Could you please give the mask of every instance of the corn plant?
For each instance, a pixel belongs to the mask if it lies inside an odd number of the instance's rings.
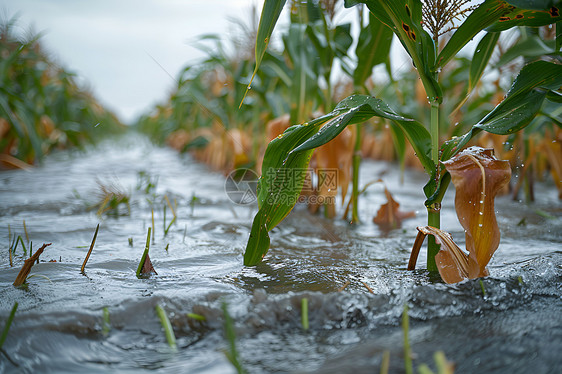
[[[302,124],[290,127],[279,137],[270,142],[265,153],[258,189],[259,210],[254,219],[244,257],[244,265],[256,265],[269,250],[270,240],[268,232],[281,222],[292,209],[302,187],[304,176],[286,171],[307,167],[313,150],[335,138],[348,125],[362,123],[373,117],[380,117],[392,121],[409,141],[429,178],[423,189],[426,197],[425,205],[428,213],[428,227],[439,229],[441,202],[452,176],[443,163],[453,159],[473,138],[483,131],[495,134],[513,134],[527,126],[548,102],[557,104],[561,103],[562,67],[558,57],[562,40],[559,30],[552,58],[530,62],[521,69],[503,100],[498,105],[469,127],[467,133],[440,143],[440,123],[445,122],[443,114],[443,92],[439,79],[440,72],[466,44],[482,31],[486,31],[475,51],[470,65],[469,92],[476,87],[491,56],[491,50],[496,43],[500,32],[516,26],[540,26],[561,23],[561,2],[554,0],[525,1],[521,0],[486,0],[476,7],[463,8],[464,1],[439,2],[414,0],[401,1],[389,0],[345,0],[345,6],[350,7],[365,4],[373,16],[393,32],[408,54],[423,85],[430,107],[430,124],[426,127],[418,120],[401,115],[381,99],[367,95],[354,94],[341,101],[330,113]],[[256,71],[264,55],[274,27],[286,1],[265,0],[256,45]],[[494,216],[470,221],[472,235],[478,238],[485,237],[497,229]],[[435,258],[440,249],[432,232],[428,245],[427,268],[431,271],[439,271]],[[489,152],[478,152],[478,157],[469,153],[464,155],[481,167],[484,187],[487,174],[483,165],[490,163]],[[476,276],[484,275],[485,264],[470,262],[485,257],[488,261],[490,256],[471,255],[470,261],[462,259],[474,265]],[[455,31],[440,50],[439,36],[450,29]],[[475,203],[470,213],[494,212]],[[464,21],[457,27],[450,22],[464,16]]]
[[[38,161],[53,148],[71,146],[81,146],[88,142],[93,142],[110,133],[114,133],[124,129],[115,116],[101,107],[91,94],[82,88],[75,82],[74,75],[53,62],[44,51],[40,44],[40,35],[19,35],[15,30],[18,18],[11,18],[0,22],[0,115],[0,162],[13,166],[22,167]]]

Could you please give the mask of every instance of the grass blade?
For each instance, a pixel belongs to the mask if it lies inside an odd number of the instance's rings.
[[[97,236],[100,224],[98,222],[92,241],[89,250],[83,263],[81,269],[81,273],[84,274],[86,264],[89,258],[94,247],[94,246]]]
[[[224,313],[225,332],[226,338],[229,344],[229,351],[225,353],[228,359],[236,369],[238,374],[246,373],[241,364],[236,346],[236,335],[233,321],[231,317],[228,312],[228,307],[226,303],[222,304],[223,315]]]
[[[404,358],[405,372],[408,374],[413,374],[413,368],[411,350],[409,340],[409,324],[408,307],[406,303],[402,315],[402,326],[404,338]]]
[[[6,339],[11,325],[18,307],[18,303],[14,301],[14,304],[10,314],[7,320],[1,335],[0,338],[0,349],[1,349]]]
[[[302,327],[305,331],[309,329],[308,307],[308,299],[306,298],[302,298],[301,301],[301,321]]]
[[[156,305],[155,309],[157,314],[164,329],[166,338],[169,346],[176,351],[177,347],[176,340],[174,332],[168,317],[164,309],[160,305]]]
[[[145,249],[141,258],[141,260],[138,266],[136,274],[137,278],[140,278],[141,276],[144,265],[148,256],[149,249],[150,245],[151,229],[149,226],[148,231],[147,238],[145,246]]]
[[[110,318],[109,311],[107,307],[104,307],[103,310],[103,316],[102,329],[102,333],[105,337],[106,336],[108,335],[110,330],[111,330]]]

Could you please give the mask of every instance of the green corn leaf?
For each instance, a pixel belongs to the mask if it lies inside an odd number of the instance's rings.
[[[541,10],[548,9],[555,5],[559,1],[551,0],[506,0],[506,2],[510,4],[519,8],[525,9],[536,10]]]
[[[512,47],[505,51],[495,65],[495,67],[503,66],[512,61],[516,58],[521,56],[528,60],[529,59],[533,59],[553,52],[554,45],[550,43],[555,41],[544,41],[537,37],[530,37],[522,41],[515,43]]]
[[[503,135],[514,133],[527,126],[539,111],[546,97],[557,97],[549,92],[559,90],[562,85],[562,65],[543,61],[538,61],[526,65],[520,72],[503,101],[481,120],[464,136],[445,142],[442,148],[442,161],[447,160],[458,152],[475,136],[482,131]]]
[[[268,233],[269,231],[265,223],[266,219],[265,210],[260,210],[254,218],[249,238],[244,255],[244,266],[256,266],[268,252],[270,245],[270,238]]]
[[[346,23],[348,24],[337,25],[333,33],[333,42],[334,52],[337,57],[342,58],[347,57],[347,52],[353,43],[353,38],[351,34],[351,23]]]
[[[258,70],[259,66],[267,48],[274,28],[281,12],[285,4],[286,0],[265,0],[260,19],[256,41],[255,51],[256,65],[254,73]]]
[[[441,67],[445,66],[460,50],[482,30],[498,21],[502,17],[510,13],[513,8],[504,1],[500,0],[487,0],[471,13],[455,32],[442,50],[437,58],[436,70]]]
[[[345,0],[345,6],[348,7],[361,3],[366,4],[371,13],[394,32],[411,58],[418,72],[430,101],[436,101],[441,102],[443,97],[441,89],[433,73],[432,68],[435,64],[435,46],[429,34],[422,28],[421,21],[422,18],[421,13],[422,6],[420,0],[410,0],[405,2],[393,0]]]
[[[560,103],[562,103],[562,94],[558,92],[554,91],[549,91],[547,94],[547,99],[553,102]]]
[[[257,265],[269,249],[270,239],[268,233],[273,228],[287,216],[294,206],[300,194],[306,176],[306,172],[313,150],[293,154],[289,154],[291,150],[316,133],[322,124],[328,120],[328,116],[324,116],[307,124],[290,127],[281,135],[271,141],[266,150],[262,167],[262,175],[258,183],[258,202],[259,210],[254,219],[244,255],[244,265],[249,266]]]
[[[299,166],[299,162],[305,162],[294,155],[289,154],[292,150],[308,139],[318,131],[321,125],[330,119],[331,115],[327,115],[314,120],[307,124],[292,126],[279,136],[271,141],[266,150],[262,164],[262,174],[258,184],[258,205],[260,209],[265,206],[266,202],[273,200],[274,187],[281,187],[288,188],[290,185],[281,186],[281,183],[286,182],[280,174],[283,173],[294,164],[300,167],[307,168],[308,161]],[[267,222],[270,230],[279,222],[273,223]]]
[[[362,86],[372,73],[373,68],[377,65],[385,62],[389,54],[393,34],[391,30],[370,13],[369,20],[369,24],[361,30],[356,49],[356,54],[358,58],[357,66],[353,74],[354,84],[357,86]]]
[[[562,2],[553,0],[543,1],[514,1],[492,0],[487,0],[471,13],[456,31],[438,56],[435,69],[445,66],[465,45],[481,31],[485,29],[489,32],[497,32],[509,29],[515,26],[541,26],[551,24],[561,20],[559,9],[551,4],[556,3],[556,7]]]
[[[397,114],[385,103],[381,100],[367,95],[353,95],[341,101],[331,113],[332,119],[325,125],[313,136],[291,151],[293,153],[316,148],[328,142],[333,139],[348,125],[362,122],[374,116],[390,119],[401,128],[407,138],[410,142],[426,171],[430,175],[434,172],[435,166],[431,158],[431,140],[430,135],[426,128],[418,122],[412,119],[406,118]]]
[[[475,88],[483,73],[491,57],[500,35],[500,33],[487,33],[480,41],[475,50],[472,60],[470,68],[469,83],[469,87],[468,94]]]
[[[313,150],[335,138],[348,125],[362,122],[374,116],[390,119],[398,126],[412,145],[427,172],[433,176],[435,172],[435,166],[430,158],[431,148],[431,140],[429,132],[418,122],[401,116],[392,111],[382,100],[367,95],[353,95],[340,102],[333,111],[308,123],[290,127],[283,134],[271,141],[266,150],[262,167],[262,175],[258,183],[258,202],[259,210],[254,219],[244,256],[244,264],[250,266],[258,264],[268,251],[270,243],[268,232],[285,218],[293,208],[300,194],[307,173],[307,169]]]
[[[403,171],[405,166],[406,141],[403,131],[393,122],[389,122],[389,126],[391,131],[393,142],[396,154],[401,166],[401,171]]]
[[[524,26],[537,27],[556,23],[562,20],[562,1],[558,0],[508,0],[507,2],[513,6],[512,11],[503,16],[495,23],[486,30],[489,31],[502,31],[517,26]]]
[[[277,22],[281,12],[287,0],[265,0],[261,15],[256,39],[255,52],[256,65],[248,86],[249,87],[258,70],[264,55],[268,47],[273,30]],[[244,98],[248,91],[247,88]]]
[[[556,48],[555,52],[560,52],[560,48],[562,48],[562,21],[558,21],[557,23],[556,21]]]
[[[472,59],[470,67],[469,80],[469,84],[467,92],[464,98],[456,105],[456,109],[458,109],[463,105],[464,105],[480,80],[494,50],[500,35],[499,31],[498,33],[488,33],[482,38],[477,46]]]

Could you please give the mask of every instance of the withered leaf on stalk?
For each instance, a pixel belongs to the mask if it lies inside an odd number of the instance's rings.
[[[441,248],[435,258],[437,267],[442,278],[447,283],[456,283],[468,278],[472,279],[489,275],[486,266],[499,244],[500,234],[495,215],[494,206],[494,199],[498,191],[509,182],[511,170],[508,162],[496,159],[493,155],[493,150],[476,147],[472,147],[460,153],[452,159],[443,163],[449,172],[456,189],[455,206],[459,220],[465,231],[467,252],[463,251],[453,240],[450,234],[435,227],[427,226],[417,228],[419,232],[414,245],[408,266],[408,270],[414,270],[420,248],[426,235],[433,235]]]
[[[142,266],[141,273],[142,274],[148,274],[153,273],[157,275],[157,273],[154,268],[152,264],[149,256],[147,252],[146,258]]]
[[[21,286],[26,280],[33,266],[46,247],[51,245],[52,243],[43,244],[30,258],[26,259],[24,263],[13,284],[16,288],[17,287]]]
[[[408,267],[408,270],[413,270],[419,253],[420,248],[426,235],[433,235],[441,248],[435,258],[437,267],[443,281],[450,284],[459,282],[467,278],[475,278],[469,274],[478,274],[481,268],[476,260],[476,255],[473,253],[466,254],[453,240],[452,236],[448,233],[435,227],[427,226],[424,227],[417,227],[418,235],[416,239]],[[485,268],[483,275],[487,275]]]
[[[381,228],[389,230],[400,227],[402,220],[415,217],[415,212],[413,211],[404,212],[399,210],[400,204],[396,201],[395,201],[390,192],[385,185],[385,194],[387,199],[387,203],[383,204],[378,211],[376,216],[373,218],[373,222],[380,226]]]
[[[474,278],[486,275],[485,268],[500,243],[500,232],[497,224],[494,207],[494,200],[498,191],[509,182],[511,175],[511,169],[508,161],[496,159],[493,154],[493,149],[486,149],[478,147],[470,147],[449,160],[443,163],[450,174],[456,190],[455,207],[459,221],[465,230],[466,248],[470,254],[475,256],[479,269],[471,268],[467,278]]]

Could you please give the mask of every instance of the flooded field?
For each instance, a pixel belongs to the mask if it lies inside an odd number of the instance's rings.
[[[405,270],[418,225],[426,225],[421,186],[426,182],[424,173],[409,170],[403,185],[396,165],[367,161],[362,164],[361,184],[382,178],[404,210],[417,210],[417,217],[403,222],[403,227],[385,233],[370,221],[385,200],[382,183],[371,186],[361,201],[361,225],[349,226],[346,222],[309,214],[304,206],[297,206],[288,218],[271,232],[271,248],[261,266],[243,267],[243,253],[257,204],[235,205],[225,191],[225,176],[169,149],[154,147],[145,138],[132,136],[80,152],[62,152],[51,154],[40,168],[0,172],[0,318],[3,325],[16,301],[20,304],[0,357],[0,373],[135,372],[236,373],[225,353],[230,345],[224,334],[223,302],[234,322],[239,359],[248,373],[378,373],[384,351],[390,351],[390,372],[404,372],[402,316],[405,304],[409,307],[411,344],[415,368],[424,362],[434,369],[433,353],[440,350],[455,364],[457,373],[554,373],[561,369],[562,329],[560,318],[562,307],[562,206],[552,185],[537,185],[537,201],[531,205],[502,196],[495,200],[502,241],[489,267],[490,277],[449,286],[427,275],[423,251],[418,262],[419,271]],[[20,244],[9,267],[9,225],[11,237],[28,234],[34,250],[50,242],[24,289],[11,286],[26,256]],[[123,203],[116,215],[99,217],[91,206],[100,200],[100,183],[129,195],[130,211]],[[135,275],[154,210],[155,237],[149,255],[158,274],[139,279]],[[463,245],[464,235],[453,208],[453,188],[444,200],[441,225]],[[170,349],[154,306],[161,305],[168,314],[177,339],[177,350]],[[97,224],[101,223],[95,246],[83,276],[80,270]],[[301,324],[301,299],[308,299],[309,329],[304,331]],[[165,198],[175,207],[177,218],[171,226],[172,213]],[[110,329],[103,322],[104,307],[109,311]],[[191,312],[206,317],[204,322],[188,316]]]

